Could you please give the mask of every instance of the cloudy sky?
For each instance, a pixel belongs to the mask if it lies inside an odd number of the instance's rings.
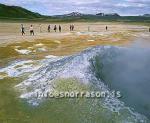
[[[77,12],[94,14],[99,12],[110,13],[118,13],[122,15],[141,15],[147,13],[149,13],[150,15],[150,0],[0,0],[0,3],[3,3],[9,5],[15,5],[24,7],[32,11],[37,12],[41,14],[48,15],[57,15],[69,13],[74,11]]]

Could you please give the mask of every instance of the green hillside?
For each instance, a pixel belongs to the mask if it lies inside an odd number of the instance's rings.
[[[2,4],[0,4],[0,18],[37,18],[41,17],[41,15],[37,13],[35,13],[21,7],[15,6],[9,6]]]

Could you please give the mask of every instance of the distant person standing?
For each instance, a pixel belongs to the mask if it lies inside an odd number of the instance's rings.
[[[108,28],[106,25],[106,30],[107,32]]]
[[[72,31],[74,31],[74,25],[72,25]]]
[[[90,32],[90,26],[88,26],[88,32]]]
[[[22,23],[21,26],[21,31],[22,35],[25,35],[25,29]]]
[[[39,31],[41,34],[42,30],[42,26],[43,25],[39,24]]]
[[[72,31],[72,25],[70,25],[70,31]]]
[[[48,24],[48,32],[50,32],[51,28],[50,24],[49,26]]]
[[[61,26],[59,24],[59,32],[61,32]]]
[[[74,31],[74,25],[72,25],[74,24],[70,25],[70,31]]]
[[[149,31],[150,33],[150,29],[149,27]]]
[[[57,30],[57,26],[55,24],[54,29],[55,33]]]
[[[30,27],[30,35],[34,35],[34,29],[32,24]]]

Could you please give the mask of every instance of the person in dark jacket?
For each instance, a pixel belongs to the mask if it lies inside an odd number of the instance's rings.
[[[21,31],[22,35],[25,35],[25,29],[22,23],[21,26]]]
[[[70,31],[72,31],[72,25],[70,25]]]
[[[74,25],[72,25],[72,31],[74,31]]]
[[[54,29],[55,33],[57,30],[57,26],[55,24]]]
[[[61,26],[59,24],[59,32],[61,32]]]
[[[106,25],[106,30],[107,32],[108,28]]]
[[[51,28],[49,24],[48,26],[48,31],[49,33]]]

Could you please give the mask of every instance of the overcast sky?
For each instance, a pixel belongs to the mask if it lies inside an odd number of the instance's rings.
[[[150,0],[0,0],[0,3],[3,3],[8,5],[12,5],[21,6],[26,8],[32,11],[37,12],[41,14],[48,15],[57,15],[69,13],[74,11],[77,12],[94,14],[99,12],[110,13],[118,13],[121,15],[141,15],[146,13],[150,14]]]

